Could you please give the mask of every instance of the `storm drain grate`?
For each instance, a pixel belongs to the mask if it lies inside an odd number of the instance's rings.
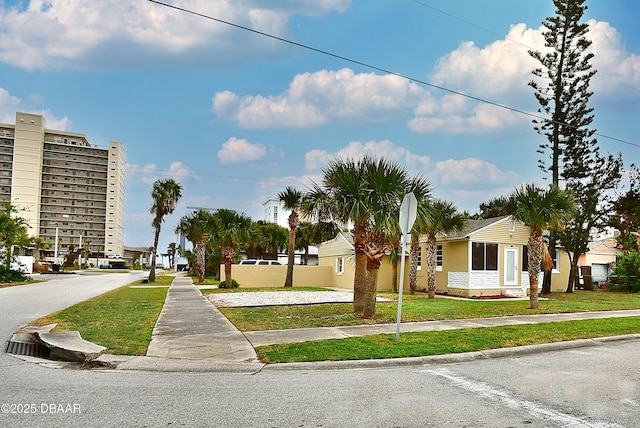
[[[38,342],[9,341],[7,347],[6,352],[10,354],[28,356],[43,358],[48,358],[50,355],[50,349]]]

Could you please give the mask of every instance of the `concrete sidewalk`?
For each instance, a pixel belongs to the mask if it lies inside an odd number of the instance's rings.
[[[178,276],[173,281],[168,290],[166,299],[161,313],[156,323],[146,355],[150,357],[177,359],[207,360],[217,362],[256,362],[257,358],[254,349],[241,332],[222,315],[200,292],[189,277]]]
[[[487,318],[480,318],[401,323],[400,333],[436,331],[512,325],[535,324],[539,323],[594,319],[640,316],[640,310],[619,310],[613,311],[526,315],[521,315]],[[293,343],[314,340],[333,339],[380,334],[396,334],[397,324],[377,324],[373,325],[345,326],[261,331],[251,331],[243,333],[254,347],[282,343]]]

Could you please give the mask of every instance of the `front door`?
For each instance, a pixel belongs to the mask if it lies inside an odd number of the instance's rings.
[[[519,285],[518,256],[518,248],[506,248],[504,256],[505,263],[504,276],[504,285]]]

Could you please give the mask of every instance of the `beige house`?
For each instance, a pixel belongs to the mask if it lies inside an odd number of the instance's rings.
[[[523,296],[528,294],[529,285],[527,244],[530,232],[529,228],[522,223],[514,220],[511,216],[468,221],[463,232],[439,236],[437,241],[438,251],[436,282],[437,292],[466,296],[481,296],[500,295]],[[552,291],[565,291],[570,269],[568,257],[558,250],[552,277]]]
[[[524,224],[514,220],[509,216],[479,220],[469,220],[464,230],[459,233],[439,236],[437,240],[437,250],[436,288],[439,293],[464,296],[492,296],[499,295],[524,296],[528,294],[529,282],[527,267],[527,243],[530,230]],[[342,288],[353,289],[354,267],[353,259],[354,249],[351,234],[341,232],[332,240],[319,245],[319,265],[332,269],[332,286]],[[569,258],[559,251],[552,277],[552,291],[565,291],[569,273]],[[382,262],[378,279],[378,290],[392,290],[392,266],[387,257]],[[422,263],[425,256],[425,237],[421,241],[421,248],[418,266],[417,289],[422,290],[427,288],[427,278],[426,265]],[[409,262],[408,253],[405,263],[404,289],[409,289]]]

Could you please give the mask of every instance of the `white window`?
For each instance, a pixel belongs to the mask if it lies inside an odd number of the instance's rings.
[[[437,245],[436,256],[436,271],[442,271],[443,265],[443,246],[441,245]]]
[[[336,274],[341,275],[344,273],[344,257],[337,257],[335,263],[335,270]]]

